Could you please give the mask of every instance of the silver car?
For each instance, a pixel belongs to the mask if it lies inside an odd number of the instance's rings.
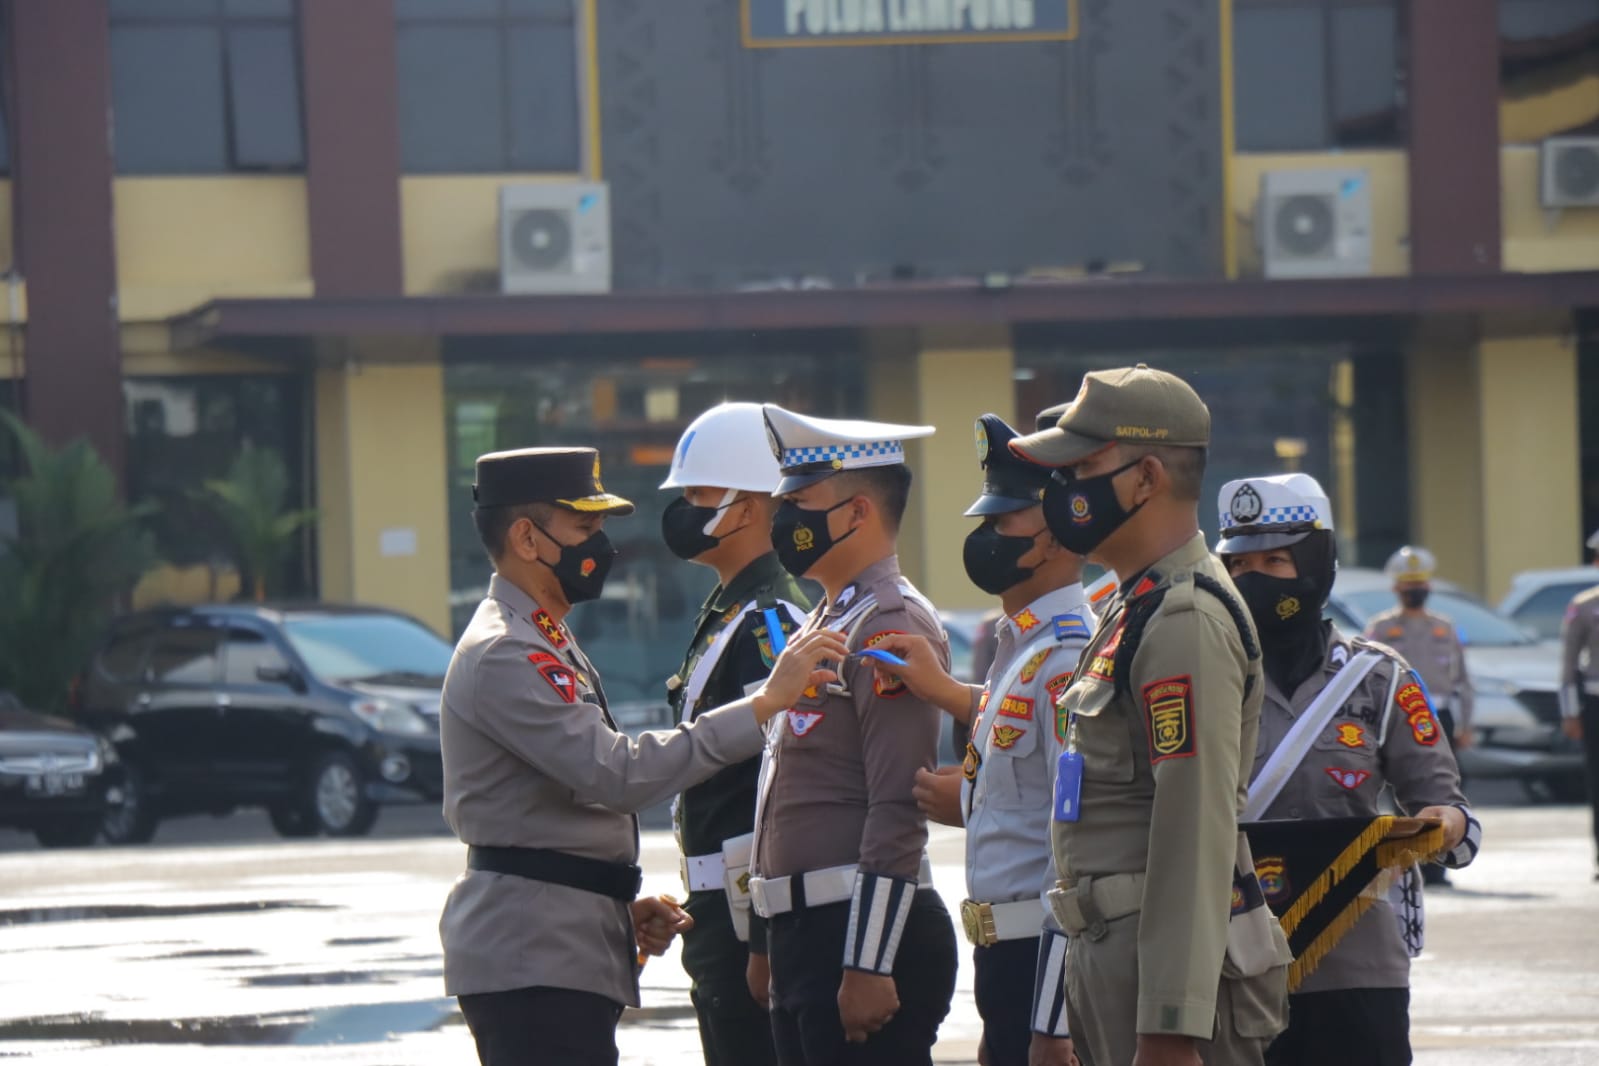
[[[1581,748],[1561,734],[1557,690],[1559,650],[1511,622],[1454,585],[1435,581],[1427,608],[1448,618],[1459,630],[1476,696],[1474,719],[1475,744],[1458,754],[1463,773],[1469,776],[1519,779],[1532,797],[1578,803],[1587,796]],[[1361,568],[1340,569],[1327,613],[1347,633],[1361,633],[1371,617],[1395,605],[1392,582],[1379,571]]]
[[[1575,596],[1599,584],[1599,567],[1583,567],[1524,571],[1513,576],[1510,590],[1497,608],[1499,613],[1544,640],[1559,641],[1564,614]]]

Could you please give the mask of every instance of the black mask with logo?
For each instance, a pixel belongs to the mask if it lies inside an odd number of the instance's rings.
[[[720,514],[737,500],[718,507],[692,505],[685,497],[679,496],[665,508],[661,521],[663,540],[672,553],[683,560],[691,560],[718,546],[722,540],[746,527],[742,525],[720,536],[704,532]]]
[[[1281,579],[1252,570],[1232,578],[1256,625],[1262,649],[1265,669],[1284,694],[1291,696],[1299,684],[1323,666],[1330,637],[1330,624],[1323,621],[1322,610],[1329,597],[1336,572],[1336,547],[1330,533],[1318,529],[1289,547],[1299,576]]]
[[[1134,460],[1110,472],[1092,477],[1071,479],[1058,472],[1050,479],[1043,496],[1044,516],[1049,529],[1059,543],[1069,551],[1085,556],[1094,550],[1142,508],[1142,502],[1128,510],[1118,500],[1113,482],[1115,477],[1137,465],[1140,460]]]
[[[616,550],[602,529],[577,544],[571,545],[562,544],[541,526],[535,526],[548,538],[560,547],[560,554],[556,563],[550,564],[540,556],[539,560],[551,568],[569,605],[599,599],[617,554]]]
[[[1271,576],[1255,570],[1234,576],[1233,581],[1251,614],[1263,643],[1272,643],[1276,638],[1316,626],[1321,614],[1317,583],[1314,579],[1303,577],[1286,578]]]
[[[1423,608],[1429,600],[1430,590],[1427,586],[1420,587],[1408,587],[1400,590],[1399,597],[1401,604],[1408,609],[1418,610]]]
[[[995,522],[988,521],[974,529],[964,541],[963,560],[967,575],[974,585],[989,595],[999,595],[1031,577],[1036,567],[1021,567],[1018,561],[1033,549],[1039,535],[1048,530],[1042,530],[1030,536],[1006,535],[1000,533]]]
[[[829,508],[805,509],[790,500],[782,501],[774,515],[772,533],[772,545],[781,565],[793,576],[802,577],[832,548],[852,536],[854,529],[835,539],[830,533],[827,516],[852,501],[847,499]]]

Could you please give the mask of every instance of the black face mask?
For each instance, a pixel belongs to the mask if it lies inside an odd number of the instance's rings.
[[[968,577],[979,589],[991,595],[998,595],[1031,577],[1037,568],[1019,566],[1019,560],[1031,551],[1039,535],[1048,531],[1044,529],[1030,536],[1004,535],[999,533],[994,522],[985,522],[970,533],[964,541],[963,560]]]
[[[1276,577],[1252,570],[1234,576],[1233,581],[1250,612],[1264,643],[1287,634],[1315,629],[1321,622],[1319,583],[1315,579],[1303,577],[1287,578]]]
[[[743,529],[742,525],[720,536],[709,534],[704,531],[727,508],[738,500],[719,507],[697,506],[680,496],[666,507],[661,520],[663,540],[674,555],[685,560],[691,560],[718,546],[725,538]]]
[[[1423,587],[1418,588],[1404,588],[1399,593],[1400,602],[1406,609],[1422,609],[1429,599],[1430,589]]]
[[[602,529],[574,546],[562,544],[540,526],[535,526],[548,538],[560,547],[560,556],[555,564],[549,564],[540,556],[539,561],[550,567],[557,578],[568,603],[573,604],[597,599],[600,595],[617,553]]]
[[[1066,480],[1059,472],[1048,482],[1043,499],[1044,516],[1049,529],[1059,543],[1069,551],[1081,555],[1088,555],[1141,509],[1142,503],[1129,510],[1121,505],[1116,495],[1113,479],[1140,462],[1135,460],[1114,470],[1094,477]]]
[[[853,535],[853,529],[835,540],[830,533],[827,520],[829,514],[852,501],[844,500],[830,508],[820,509],[806,509],[786,499],[779,506],[773,519],[772,544],[781,565],[794,576],[802,577],[833,547]]]

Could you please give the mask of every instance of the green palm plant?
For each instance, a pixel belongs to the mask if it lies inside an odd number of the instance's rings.
[[[277,452],[245,444],[223,479],[208,480],[199,496],[214,510],[227,529],[241,572],[249,577],[255,601],[263,602],[278,580],[296,534],[316,517],[315,509],[285,510],[291,485],[287,469]]]
[[[12,690],[26,705],[49,712],[63,709],[73,679],[86,664],[112,612],[157,560],[152,538],[141,524],[153,508],[125,506],[118,498],[115,476],[83,439],[54,450],[15,416],[0,410],[0,429],[16,440],[26,472],[6,483],[16,508],[17,533],[0,535],[0,687]]]

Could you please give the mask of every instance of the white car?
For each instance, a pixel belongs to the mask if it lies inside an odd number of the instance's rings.
[[[1516,574],[1512,579],[1511,588],[1498,607],[1499,613],[1522,627],[1533,631],[1542,640],[1558,641],[1564,614],[1572,599],[1580,593],[1599,584],[1599,568],[1590,566],[1573,568],[1530,570]]]
[[[1517,778],[1534,798],[1550,798],[1565,802],[1579,802],[1587,795],[1581,748],[1560,731],[1557,686],[1560,649],[1539,639],[1448,582],[1436,581],[1427,608],[1450,619],[1460,633],[1476,696],[1473,724],[1476,743],[1459,754],[1461,769],[1467,776]],[[1370,618],[1396,604],[1391,580],[1379,571],[1361,568],[1340,569],[1327,612],[1340,628],[1351,634],[1361,633]]]

